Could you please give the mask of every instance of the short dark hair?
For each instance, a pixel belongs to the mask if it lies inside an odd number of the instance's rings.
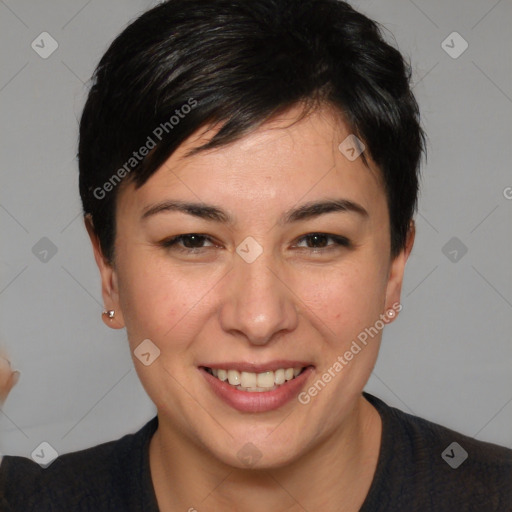
[[[222,127],[211,141],[193,152],[225,145],[239,139],[266,121],[296,105],[304,104],[306,110],[321,106],[331,107],[343,117],[350,129],[366,145],[366,152],[378,166],[382,174],[390,218],[391,252],[394,257],[404,248],[409,227],[417,206],[419,163],[425,147],[418,106],[410,87],[410,67],[398,50],[386,42],[378,25],[340,0],[169,0],[147,11],[128,26],[112,43],[97,66],[81,119],[78,154],[80,192],[85,215],[90,214],[105,257],[112,262],[114,257],[116,186],[121,179],[131,180],[137,188],[142,186],[188,136],[201,127],[220,122]]]

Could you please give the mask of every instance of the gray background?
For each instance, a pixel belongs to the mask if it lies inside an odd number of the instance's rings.
[[[429,159],[423,170],[423,185],[417,224],[416,245],[408,265],[402,301],[404,308],[397,322],[386,328],[380,358],[366,389],[390,404],[472,436],[512,447],[512,285],[511,188],[512,137],[511,36],[512,3],[508,1],[378,0],[354,2],[355,6],[380,22],[394,34],[398,46],[413,62],[415,90],[423,113],[423,121],[429,137]],[[28,456],[41,441],[47,441],[60,453],[88,447],[136,430],[155,413],[133,370],[124,331],[109,330],[101,321],[102,304],[99,278],[80,214],[76,161],[77,123],[87,90],[87,81],[107,45],[132,18],[156,2],[137,0],[54,0],[50,1],[0,0],[1,57],[0,94],[2,165],[0,195],[1,263],[0,286],[0,344],[6,347],[21,377],[0,414],[0,452]],[[459,58],[450,57],[440,44],[455,30],[470,44]],[[43,32],[49,32],[60,46],[45,60],[30,45]],[[446,42],[454,53],[461,50],[461,40],[450,38]],[[49,244],[40,238],[50,239],[58,252],[40,252]],[[454,236],[459,240],[443,249]]]

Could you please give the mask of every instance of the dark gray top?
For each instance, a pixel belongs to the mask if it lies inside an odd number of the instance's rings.
[[[438,425],[388,406],[376,397],[364,393],[365,398],[379,411],[383,425],[382,440],[377,469],[369,492],[360,512],[460,512],[512,512],[512,450],[492,444],[478,441]],[[149,442],[158,425],[156,416],[136,433],[124,436],[120,439],[77,452],[61,455],[45,470],[28,458],[5,456],[0,467],[0,512],[44,512],[95,511],[159,512],[150,474],[149,459]]]

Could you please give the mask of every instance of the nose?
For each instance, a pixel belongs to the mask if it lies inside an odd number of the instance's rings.
[[[263,253],[256,261],[249,263],[238,257],[223,290],[223,300],[220,313],[220,323],[225,332],[245,338],[253,345],[266,345],[280,334],[292,332],[298,326],[298,310],[296,300],[284,274],[277,271],[269,258]]]

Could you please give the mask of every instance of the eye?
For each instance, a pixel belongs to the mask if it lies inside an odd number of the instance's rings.
[[[210,246],[213,247],[217,246],[212,242],[211,238],[205,235],[194,233],[182,234],[165,240],[160,243],[161,246],[165,248],[172,248],[182,252],[197,252]],[[210,245],[205,245],[205,243],[209,243]]]
[[[315,252],[318,252],[335,249],[341,247],[349,247],[351,244],[347,238],[342,236],[324,233],[311,233],[301,237],[298,241],[297,247],[311,249]],[[306,245],[301,247],[301,245],[304,241]],[[329,241],[335,242],[330,244]]]
[[[192,254],[202,252],[207,249],[213,247],[219,247],[209,236],[197,233],[190,233],[178,235],[162,241],[159,245],[167,249],[172,249],[179,252]],[[342,247],[350,247],[351,243],[347,238],[342,236],[324,233],[310,233],[299,238],[296,247],[316,253],[329,251]]]

